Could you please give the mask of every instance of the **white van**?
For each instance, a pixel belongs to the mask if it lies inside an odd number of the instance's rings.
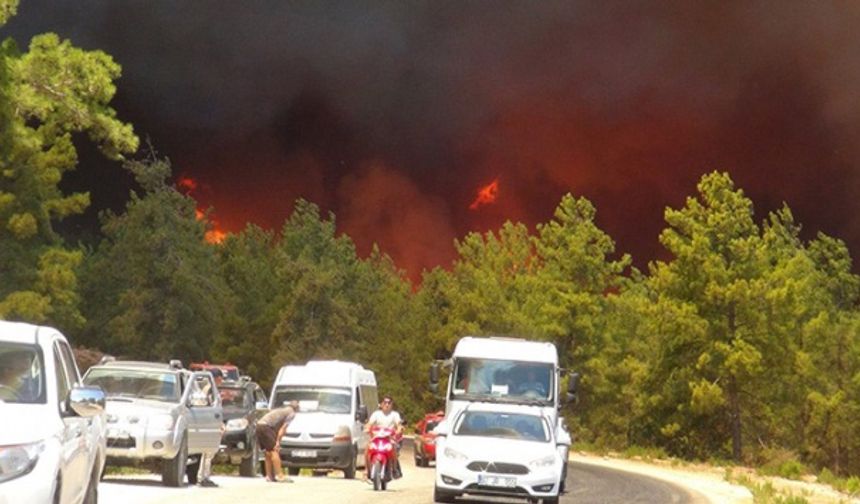
[[[336,361],[310,361],[305,365],[282,366],[274,382],[270,400],[270,408],[277,408],[295,399],[300,403],[299,412],[289,425],[284,436],[280,441],[280,455],[283,464],[291,475],[296,475],[302,467],[319,470],[342,469],[347,479],[354,479],[357,466],[364,466],[364,452],[369,439],[363,428],[368,416],[368,410],[375,409],[378,404],[377,384],[374,373],[355,363]]]

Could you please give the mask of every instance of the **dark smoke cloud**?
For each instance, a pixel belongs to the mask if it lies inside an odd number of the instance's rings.
[[[776,1],[683,3],[671,2],[233,2],[23,0],[19,15],[4,29],[21,42],[34,33],[53,30],[85,47],[105,49],[124,66],[116,108],[172,160],[179,170],[209,184],[203,204],[214,204],[221,224],[237,230],[248,220],[275,228],[284,221],[296,197],[305,197],[336,213],[340,227],[366,252],[375,241],[413,274],[453,258],[452,239],[472,230],[493,229],[509,218],[534,224],[548,220],[563,192],[585,195],[597,205],[599,222],[640,265],[661,253],[657,239],[665,206],[681,206],[704,172],[726,169],[755,201],[760,216],[787,201],[809,234],[818,230],[846,239],[856,255],[860,249],[857,140],[860,129],[860,7],[850,3]],[[467,210],[477,188],[499,178],[498,203]]]

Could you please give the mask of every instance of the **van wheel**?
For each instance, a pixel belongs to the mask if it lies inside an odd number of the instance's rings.
[[[171,459],[162,460],[162,482],[165,486],[172,487],[178,487],[183,485],[186,472],[187,459],[188,459],[187,437],[183,434],[180,444],[180,448],[175,457]]]
[[[300,471],[300,468],[296,467],[289,467],[288,466],[287,471],[290,476],[298,476]]]
[[[356,472],[356,458],[357,450],[355,446],[353,446],[350,451],[350,462],[348,466],[344,470],[344,479],[354,479]]]

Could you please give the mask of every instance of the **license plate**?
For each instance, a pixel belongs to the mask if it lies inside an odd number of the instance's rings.
[[[293,450],[291,454],[295,457],[304,458],[315,458],[317,455],[317,450]]]
[[[480,474],[478,476],[478,484],[480,485],[496,487],[512,488],[516,486],[516,479],[514,478],[497,476]]]
[[[126,439],[130,437],[129,433],[125,431],[117,429],[109,429],[107,433],[107,437],[111,438],[122,439]]]

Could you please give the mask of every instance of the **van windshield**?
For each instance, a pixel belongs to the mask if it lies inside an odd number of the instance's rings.
[[[320,412],[336,414],[349,414],[351,410],[351,391],[347,388],[342,388],[298,386],[286,386],[276,388],[272,408],[287,405],[290,401],[295,400],[299,402],[299,412]]]
[[[456,359],[453,373],[454,381],[451,390],[451,398],[470,400],[494,398],[500,402],[522,403],[552,405],[555,399],[554,388],[554,366],[550,363],[522,362],[524,361],[466,358]]]

